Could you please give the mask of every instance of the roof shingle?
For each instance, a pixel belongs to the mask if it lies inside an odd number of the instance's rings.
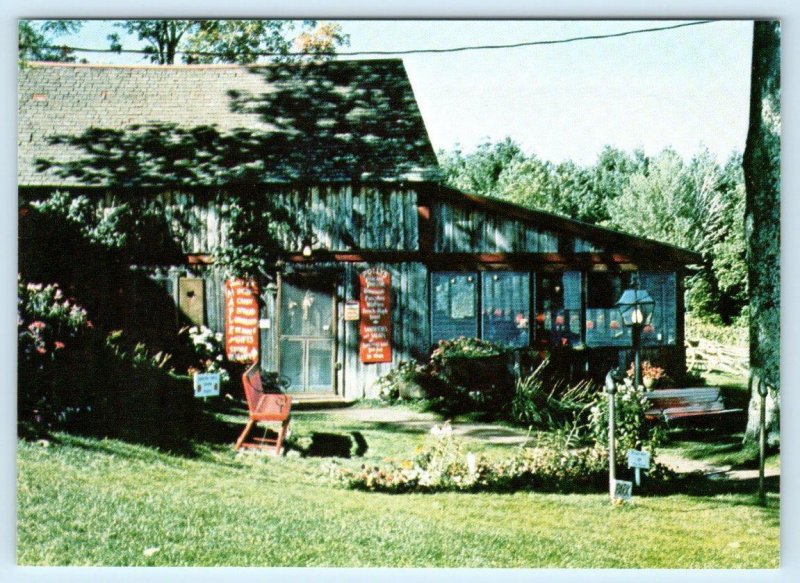
[[[380,180],[437,179],[437,162],[401,60],[369,60],[296,65],[131,67],[32,64],[19,71],[18,178],[19,186],[179,186],[217,186],[236,183],[266,183],[304,180],[331,181],[365,178]]]

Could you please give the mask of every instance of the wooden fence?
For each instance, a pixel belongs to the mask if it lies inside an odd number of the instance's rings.
[[[747,375],[749,370],[749,349],[745,346],[737,346],[727,345],[704,339],[686,341],[686,358],[687,370],[691,372],[717,372],[738,375]]]

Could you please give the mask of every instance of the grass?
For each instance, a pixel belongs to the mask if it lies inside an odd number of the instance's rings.
[[[612,508],[605,494],[562,495],[541,493],[392,495],[345,490],[332,485],[324,475],[332,457],[271,457],[235,454],[229,449],[241,422],[240,411],[220,412],[220,418],[234,423],[228,443],[197,442],[193,456],[171,454],[141,445],[62,434],[53,435],[48,446],[26,441],[18,441],[18,563],[28,565],[320,566],[451,567],[595,567],[766,568],[779,566],[779,496],[770,492],[766,506],[758,506],[752,494],[732,493],[638,497],[628,504]],[[333,413],[298,412],[292,425],[295,447],[311,450],[322,433],[338,436],[343,444],[357,431],[368,447],[361,458],[337,459],[340,464],[378,463],[386,457],[406,458],[426,439],[426,428],[350,421]],[[497,451],[480,441],[468,441],[471,451]]]

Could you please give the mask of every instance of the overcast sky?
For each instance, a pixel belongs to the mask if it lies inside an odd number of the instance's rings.
[[[520,143],[525,151],[554,162],[570,159],[583,164],[591,164],[605,144],[628,150],[641,147],[650,155],[670,146],[688,158],[705,145],[722,161],[733,151],[743,151],[747,131],[752,29],[752,21],[717,21],[709,24],[611,39],[593,40],[557,45],[403,57],[434,148],[450,150],[459,145],[468,152],[485,140],[498,141],[508,136]],[[343,29],[351,35],[351,50],[399,50],[524,42],[602,34],[671,25],[677,21],[386,21],[342,21]],[[61,40],[80,46],[107,47],[106,35],[113,30],[108,22],[95,21],[77,36]],[[87,55],[92,62],[144,62],[137,56]],[[128,39],[125,45],[136,48],[135,39]]]

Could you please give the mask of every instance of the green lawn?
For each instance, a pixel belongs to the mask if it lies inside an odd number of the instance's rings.
[[[344,490],[328,482],[324,470],[332,458],[318,457],[271,458],[254,454],[236,456],[226,444],[197,444],[195,455],[176,455],[129,443],[57,434],[47,446],[25,441],[18,442],[18,563],[26,565],[171,565],[497,567],[777,567],[779,563],[779,495],[770,493],[766,507],[758,506],[750,494],[680,495],[640,498],[622,507],[611,507],[605,494],[563,495],[534,493],[391,495]],[[314,432],[329,432],[343,438],[358,430],[368,445],[365,457],[338,461],[343,464],[378,462],[387,457],[408,457],[426,437],[422,430],[399,430],[387,424],[346,421],[329,414],[298,413],[294,425],[295,443],[307,448]],[[473,441],[469,447],[475,451],[491,449]]]

